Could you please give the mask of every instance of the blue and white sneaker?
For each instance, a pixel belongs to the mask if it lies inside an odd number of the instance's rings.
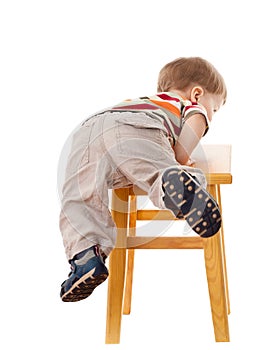
[[[174,167],[175,168],[170,168],[165,171],[162,178],[163,184],[162,182],[163,189],[165,194],[163,198],[165,204],[168,209],[172,210],[177,217],[182,216],[184,217],[191,228],[202,237],[210,237],[217,233],[221,226],[221,215],[219,207],[215,200],[201,185],[194,176],[192,176],[187,172],[185,170]]]
[[[104,263],[104,257],[100,254],[99,247],[96,245],[77,254],[70,262],[71,266],[71,271],[69,275],[67,280],[63,282],[61,286],[61,290],[60,294],[62,301],[67,302],[73,302],[82,300],[90,296],[96,287],[106,280],[109,274],[107,269]]]

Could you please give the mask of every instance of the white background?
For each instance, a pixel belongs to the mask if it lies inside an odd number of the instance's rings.
[[[59,297],[60,284],[67,276],[68,268],[58,227],[59,203],[57,189],[57,166],[62,147],[70,132],[88,115],[125,99],[156,93],[157,74],[164,64],[180,56],[201,56],[212,62],[225,78],[228,89],[228,103],[215,116],[211,129],[203,142],[214,143],[230,143],[233,147],[233,185],[223,187],[222,199],[224,211],[226,247],[231,303],[230,327],[231,343],[215,344],[214,340],[202,251],[142,251],[137,253],[132,314],[123,318],[121,344],[118,348],[127,349],[163,347],[173,349],[240,349],[247,345],[260,349],[267,349],[266,321],[267,309],[267,222],[266,218],[267,172],[264,168],[266,162],[267,140],[267,9],[265,1],[171,1],[119,1],[57,1],[10,1],[1,1],[0,10],[1,55],[0,79],[1,225],[1,312],[1,349],[104,349],[107,282],[100,286],[89,299],[73,304],[62,303]]]

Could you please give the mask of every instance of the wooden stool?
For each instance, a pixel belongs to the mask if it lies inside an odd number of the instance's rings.
[[[210,238],[201,238],[200,236],[182,237],[142,237],[135,236],[136,220],[177,220],[169,210],[137,210],[136,200],[138,195],[146,195],[146,193],[134,187],[113,190],[112,201],[112,214],[118,230],[116,247],[112,252],[109,259],[109,270],[107,310],[106,339],[106,344],[116,344],[120,342],[120,336],[122,313],[129,314],[131,306],[132,283],[134,256],[135,249],[204,249],[205,263],[215,337],[216,342],[229,342],[228,315],[230,311],[224,242],[223,224],[218,233]],[[222,211],[221,203],[220,184],[232,184],[232,176],[230,172],[231,154],[231,145],[207,145],[202,147],[203,154],[194,154],[193,157],[196,161],[195,166],[202,169],[206,173],[208,184],[208,190],[218,203]],[[125,258],[128,251],[128,259]]]

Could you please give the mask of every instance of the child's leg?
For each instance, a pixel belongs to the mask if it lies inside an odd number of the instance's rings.
[[[100,120],[91,120],[84,126],[80,128],[74,136],[70,154],[66,170],[66,179],[63,187],[62,196],[62,207],[60,219],[60,227],[62,234],[67,257],[71,265],[71,272],[67,280],[63,282],[60,295],[63,301],[71,302],[81,300],[89,296],[97,286],[107,278],[108,272],[101,254],[109,255],[114,246],[116,238],[116,229],[109,210],[108,184],[112,179],[116,182],[120,183],[121,178],[110,164],[110,160],[102,144],[102,132]]]
[[[221,217],[219,209],[215,201],[204,187],[206,180],[201,170],[180,166],[175,159],[173,151],[168,141],[161,123],[157,120],[140,113],[134,114],[129,113],[117,117],[117,125],[115,129],[112,128],[116,142],[112,147],[108,142],[106,146],[114,163],[118,166],[120,170],[131,182],[147,192],[154,205],[161,208],[164,207],[172,211],[177,215],[181,213],[193,230],[204,237],[208,237],[218,232],[221,224]],[[112,121],[107,118],[105,122],[111,125]],[[109,141],[113,138],[109,137]]]
[[[109,210],[109,204],[107,180],[113,170],[111,167],[101,144],[101,132],[98,121],[93,119],[77,131],[73,138],[73,142],[65,173],[65,181],[62,192],[62,208],[60,218],[60,227],[63,238],[67,259],[70,260],[77,254],[97,244],[107,256],[113,248],[116,236],[116,229]]]

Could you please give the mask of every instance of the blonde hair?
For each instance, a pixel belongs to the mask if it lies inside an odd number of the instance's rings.
[[[225,83],[223,78],[212,64],[205,60],[199,57],[190,57],[186,58],[179,58],[165,65],[161,70],[159,74],[157,90],[159,92],[169,91],[173,89],[182,90],[186,89],[192,85],[198,84],[209,93],[210,93],[222,96],[225,104],[227,96],[227,91]]]

